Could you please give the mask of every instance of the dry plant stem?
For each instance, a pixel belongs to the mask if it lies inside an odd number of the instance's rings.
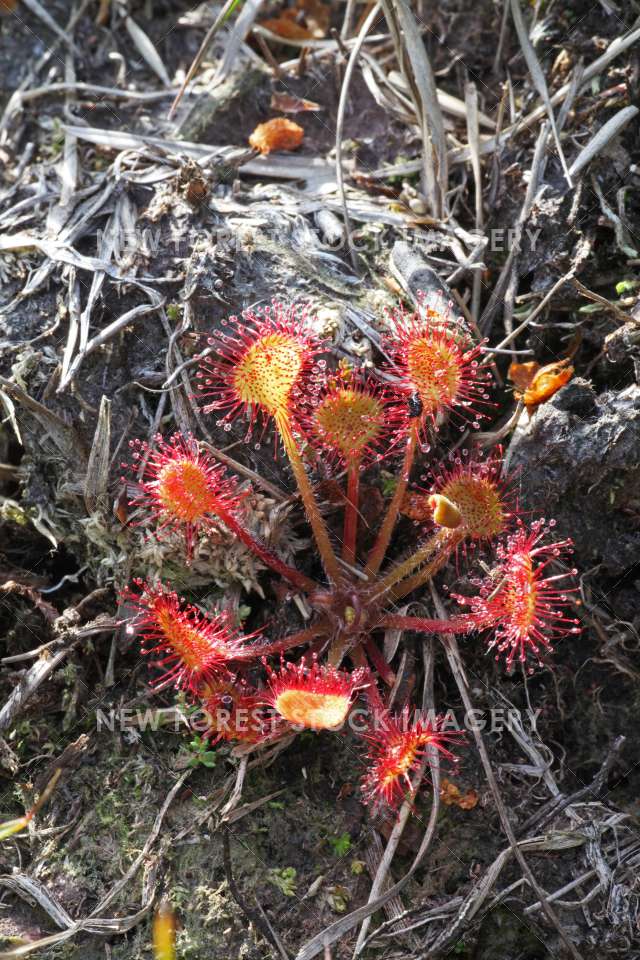
[[[241,540],[256,557],[298,589],[307,592],[318,589],[318,584],[281,560],[270,550],[251,535],[230,512],[219,510],[218,515],[228,529]]]
[[[307,515],[328,578],[335,583],[340,582],[341,576],[338,560],[331,544],[326,526],[321,515],[288,419],[282,415],[277,415],[276,420],[276,425],[286,451]]]
[[[480,731],[476,725],[472,725],[473,733],[486,777],[493,795],[505,835],[525,877],[538,898],[546,917],[556,930],[564,945],[575,960],[584,960],[568,937],[559,919],[550,905],[546,894],[538,884],[518,844],[493,772],[490,759]],[[451,633],[442,638],[449,663],[463,701],[464,707],[468,715],[472,716],[474,709],[469,693],[469,684],[454,633]]]
[[[176,110],[181,100],[188,85],[194,77],[206,54],[211,41],[230,12],[234,4],[235,0],[226,0],[225,4],[205,36],[197,53],[191,64],[183,82],[170,108],[167,119],[172,120]]]
[[[400,476],[376,541],[369,556],[365,572],[372,578],[377,574],[384,559],[407,487],[416,452],[419,429],[419,422],[416,417],[412,422]]]
[[[342,162],[342,145],[344,121],[347,105],[349,88],[361,48],[376,19],[380,16],[380,2],[373,6],[361,28],[350,54],[341,88],[336,121],[336,180],[342,207],[343,217],[352,264],[357,274],[359,270],[358,259],[353,240],[344,182],[344,174]],[[347,16],[350,17],[351,4],[348,6]]]
[[[342,558],[347,564],[354,565],[356,560],[356,550],[359,504],[359,495],[361,462],[349,463],[347,474],[347,485],[344,521],[344,528]]]
[[[230,847],[230,832],[228,828],[222,831],[223,855],[223,861],[226,879],[232,896],[236,903],[249,921],[258,929],[264,938],[276,951],[283,960],[288,960],[288,955],[279,939],[275,937],[273,931],[263,915],[248,904],[242,895],[233,877]]]

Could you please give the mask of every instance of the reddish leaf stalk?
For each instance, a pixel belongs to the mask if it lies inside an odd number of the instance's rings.
[[[372,580],[378,572],[386,554],[406,491],[417,448],[419,432],[419,422],[415,419],[412,420],[401,472],[392,498],[390,502],[376,541],[367,561],[366,572]]]
[[[416,589],[422,586],[436,574],[442,568],[464,539],[460,534],[449,531],[440,531],[435,537],[442,536],[445,544],[442,550],[428,563],[414,574],[391,588],[389,592],[389,598],[394,601],[404,598]]]
[[[347,480],[342,557],[345,562],[351,565],[355,564],[356,556],[357,535],[359,511],[359,498],[361,462],[349,463],[347,474]]]
[[[396,675],[385,659],[377,644],[372,638],[368,638],[364,644],[364,648],[371,662],[381,678],[391,688],[396,681]]]
[[[473,623],[466,616],[455,617],[450,620],[443,620],[390,614],[384,617],[380,623],[383,628],[387,628],[412,631],[421,633],[432,634],[446,633],[465,634],[474,629]]]
[[[298,589],[307,592],[318,588],[318,584],[282,560],[265,545],[252,536],[250,532],[240,523],[234,515],[219,509],[217,514],[230,531],[234,533],[256,557]]]
[[[290,418],[284,414],[278,414],[275,418],[276,425],[294,474],[295,479],[308,517],[327,577],[336,584],[340,579],[340,570],[337,558],[330,541],[326,525],[321,515],[298,448],[291,426]]]
[[[432,563],[440,561],[438,568],[445,562],[460,541],[460,535],[451,535],[450,530],[438,530],[422,546],[403,562],[394,566],[385,577],[381,579],[378,590],[375,596],[379,597],[390,591],[397,583],[402,587],[406,577],[409,577],[418,566],[436,555]],[[419,571],[418,576],[422,576],[425,570],[431,571],[431,564]],[[427,577],[432,574],[428,571]]]

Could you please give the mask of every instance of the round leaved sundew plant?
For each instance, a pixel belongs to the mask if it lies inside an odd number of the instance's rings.
[[[247,488],[216,460],[214,451],[191,436],[155,437],[149,445],[134,440],[129,485],[135,520],[149,536],[182,536],[187,564],[198,537],[222,525],[284,584],[279,596],[294,597],[309,614],[302,627],[282,636],[243,634],[224,610],[204,610],[177,595],[168,585],[140,580],[125,590],[131,625],[159,675],[154,682],[175,685],[206,717],[205,738],[234,745],[236,751],[254,750],[304,731],[337,731],[359,710],[356,732],[363,745],[362,799],[377,811],[413,800],[428,765],[441,756],[451,762],[462,735],[445,727],[438,715],[427,721],[411,702],[412,684],[397,687],[393,658],[381,641],[386,630],[410,631],[440,639],[452,656],[447,637],[479,633],[511,670],[519,662],[530,670],[561,636],[578,632],[577,620],[568,614],[572,598],[569,540],[553,541],[552,524],[537,520],[527,525],[517,511],[513,477],[506,476],[500,448],[486,455],[461,449],[433,463],[440,425],[448,419],[473,429],[491,405],[482,351],[449,303],[440,309],[422,299],[414,313],[399,310],[388,316],[382,367],[367,373],[333,361],[329,347],[314,334],[310,312],[276,303],[224,322],[200,360],[198,399],[213,428],[227,432],[237,419],[247,422],[247,437],[272,429],[291,469],[316,549],[300,571],[254,534],[246,518]],[[484,574],[470,577],[473,596],[452,595],[459,609],[448,619],[400,615],[397,604],[412,595],[429,605],[429,585],[450,560],[471,569],[482,552]],[[387,472],[398,462],[385,507],[365,515],[362,477],[383,463]],[[341,488],[342,524],[325,511],[316,480],[331,471]],[[429,486],[411,485],[413,472],[425,456],[431,456]],[[401,515],[413,497],[415,525],[405,523],[402,538],[393,539]]]

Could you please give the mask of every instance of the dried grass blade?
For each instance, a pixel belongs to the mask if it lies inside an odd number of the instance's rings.
[[[188,85],[195,75],[206,55],[209,46],[215,35],[240,0],[226,0],[226,1],[216,19],[208,31],[194,59],[191,64],[183,82],[170,108],[168,115],[168,120],[172,119]]]
[[[563,170],[569,186],[573,186],[571,175],[566,162],[560,141],[553,110],[545,78],[529,36],[520,7],[519,0],[510,0],[513,20],[524,57],[535,87],[543,101]]]
[[[432,68],[426,53],[417,21],[406,0],[385,0],[384,7],[390,25],[395,21],[396,29],[391,31],[397,48],[397,55],[411,92],[422,131],[424,185],[433,216],[438,219],[443,217],[448,180],[448,163],[444,124]]]
[[[159,78],[166,87],[171,87],[171,81],[163,62],[156,48],[144,30],[128,15],[125,19],[125,26],[130,36],[138,51],[150,68]]]
[[[97,510],[107,513],[107,500],[109,473],[111,433],[111,402],[104,394],[101,400],[98,418],[88,462],[84,488],[84,498],[87,509],[90,514]]]
[[[81,57],[81,52],[74,44],[67,31],[60,27],[43,6],[36,0],[23,0],[23,4],[36,16],[71,50],[77,55]]]
[[[583,170],[591,161],[596,156],[604,149],[612,139],[620,133],[629,122],[637,116],[640,111],[637,106],[627,106],[619,111],[602,126],[587,143],[572,164],[569,171],[571,175],[575,176]]]

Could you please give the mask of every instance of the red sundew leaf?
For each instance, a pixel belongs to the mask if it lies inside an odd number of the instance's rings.
[[[426,493],[409,492],[405,497],[400,508],[400,512],[405,516],[412,520],[419,522],[430,520],[433,515],[433,509],[430,502],[432,494]]]
[[[282,663],[279,673],[267,667],[270,694],[264,699],[288,723],[310,729],[337,729],[344,723],[358,689],[367,683],[367,672],[360,667],[351,673],[340,671],[329,665],[320,666],[314,659],[309,666],[303,659],[299,664]]]
[[[548,565],[553,561],[565,561],[571,553],[571,540],[546,542],[545,520],[537,520],[529,528],[522,525],[503,543],[497,546],[499,565],[495,573],[480,583],[479,594],[470,598],[454,594],[454,599],[468,610],[469,625],[478,630],[489,630],[489,649],[496,649],[497,655],[505,654],[508,670],[516,660],[523,663],[532,655],[541,664],[543,654],[553,650],[554,640],[581,633],[577,619],[568,616],[569,594],[576,592],[574,587],[568,587],[562,582],[578,573],[575,569],[549,575]]]
[[[170,679],[176,687],[197,695],[203,684],[212,680],[231,677],[230,662],[252,656],[244,641],[255,639],[256,633],[241,638],[227,611],[216,611],[204,614],[192,604],[186,603],[176,592],[161,584],[151,584],[138,579],[133,582],[133,587],[126,588],[121,595],[123,602],[132,604],[136,615],[133,627],[138,628],[143,638],[142,653],[158,656],[157,664],[166,672],[153,685]]]
[[[130,441],[129,445],[132,451],[132,463],[123,466],[135,474],[141,462],[146,461],[142,478],[134,487],[134,494],[127,504],[141,509],[144,518],[137,523],[147,523],[152,519],[156,520],[155,537],[160,540],[166,532],[172,530],[181,531],[185,539],[187,563],[191,562],[195,542],[200,533],[211,529],[211,518],[224,516],[224,522],[229,523],[236,514],[247,492],[238,489],[237,479],[226,474],[225,468],[208,453],[200,451],[199,444],[193,436],[176,433],[166,440],[158,433],[154,439],[154,446],[136,439]],[[123,483],[127,486],[127,479],[123,476]]]
[[[379,810],[381,806],[397,808],[412,788],[411,774],[417,771],[430,750],[436,749],[448,760],[455,762],[456,758],[446,745],[464,737],[461,731],[445,731],[442,716],[431,722],[420,718],[410,721],[409,707],[405,707],[401,714],[393,715],[387,711],[378,714],[370,730],[362,735],[369,747],[367,755],[368,767],[361,783],[363,801]]]
[[[478,366],[482,345],[474,342],[461,317],[456,316],[453,306],[441,297],[438,305],[427,303],[424,292],[418,291],[418,310],[409,313],[401,307],[389,313],[390,332],[383,337],[383,348],[393,360],[392,372],[406,398],[415,398],[419,406],[418,416],[421,432],[426,435],[442,414],[454,415],[473,422],[474,428],[483,414],[480,409],[490,401],[487,392],[489,374]]]
[[[213,354],[202,362],[197,375],[200,381],[200,397],[212,399],[202,408],[204,413],[221,411],[217,425],[229,430],[231,421],[238,415],[248,414],[251,427],[259,419],[266,420],[278,416],[290,417],[301,391],[312,390],[314,359],[321,350],[321,342],[311,330],[307,308],[283,305],[275,301],[268,307],[244,311],[241,317],[231,317],[220,330],[214,330],[208,342]]]
[[[312,403],[301,415],[301,422],[308,433],[316,441],[323,453],[331,460],[344,466],[355,465],[380,459],[393,450],[394,445],[403,434],[404,422],[404,407],[394,401],[393,397],[375,382],[349,369],[329,379],[319,395],[315,396]]]

